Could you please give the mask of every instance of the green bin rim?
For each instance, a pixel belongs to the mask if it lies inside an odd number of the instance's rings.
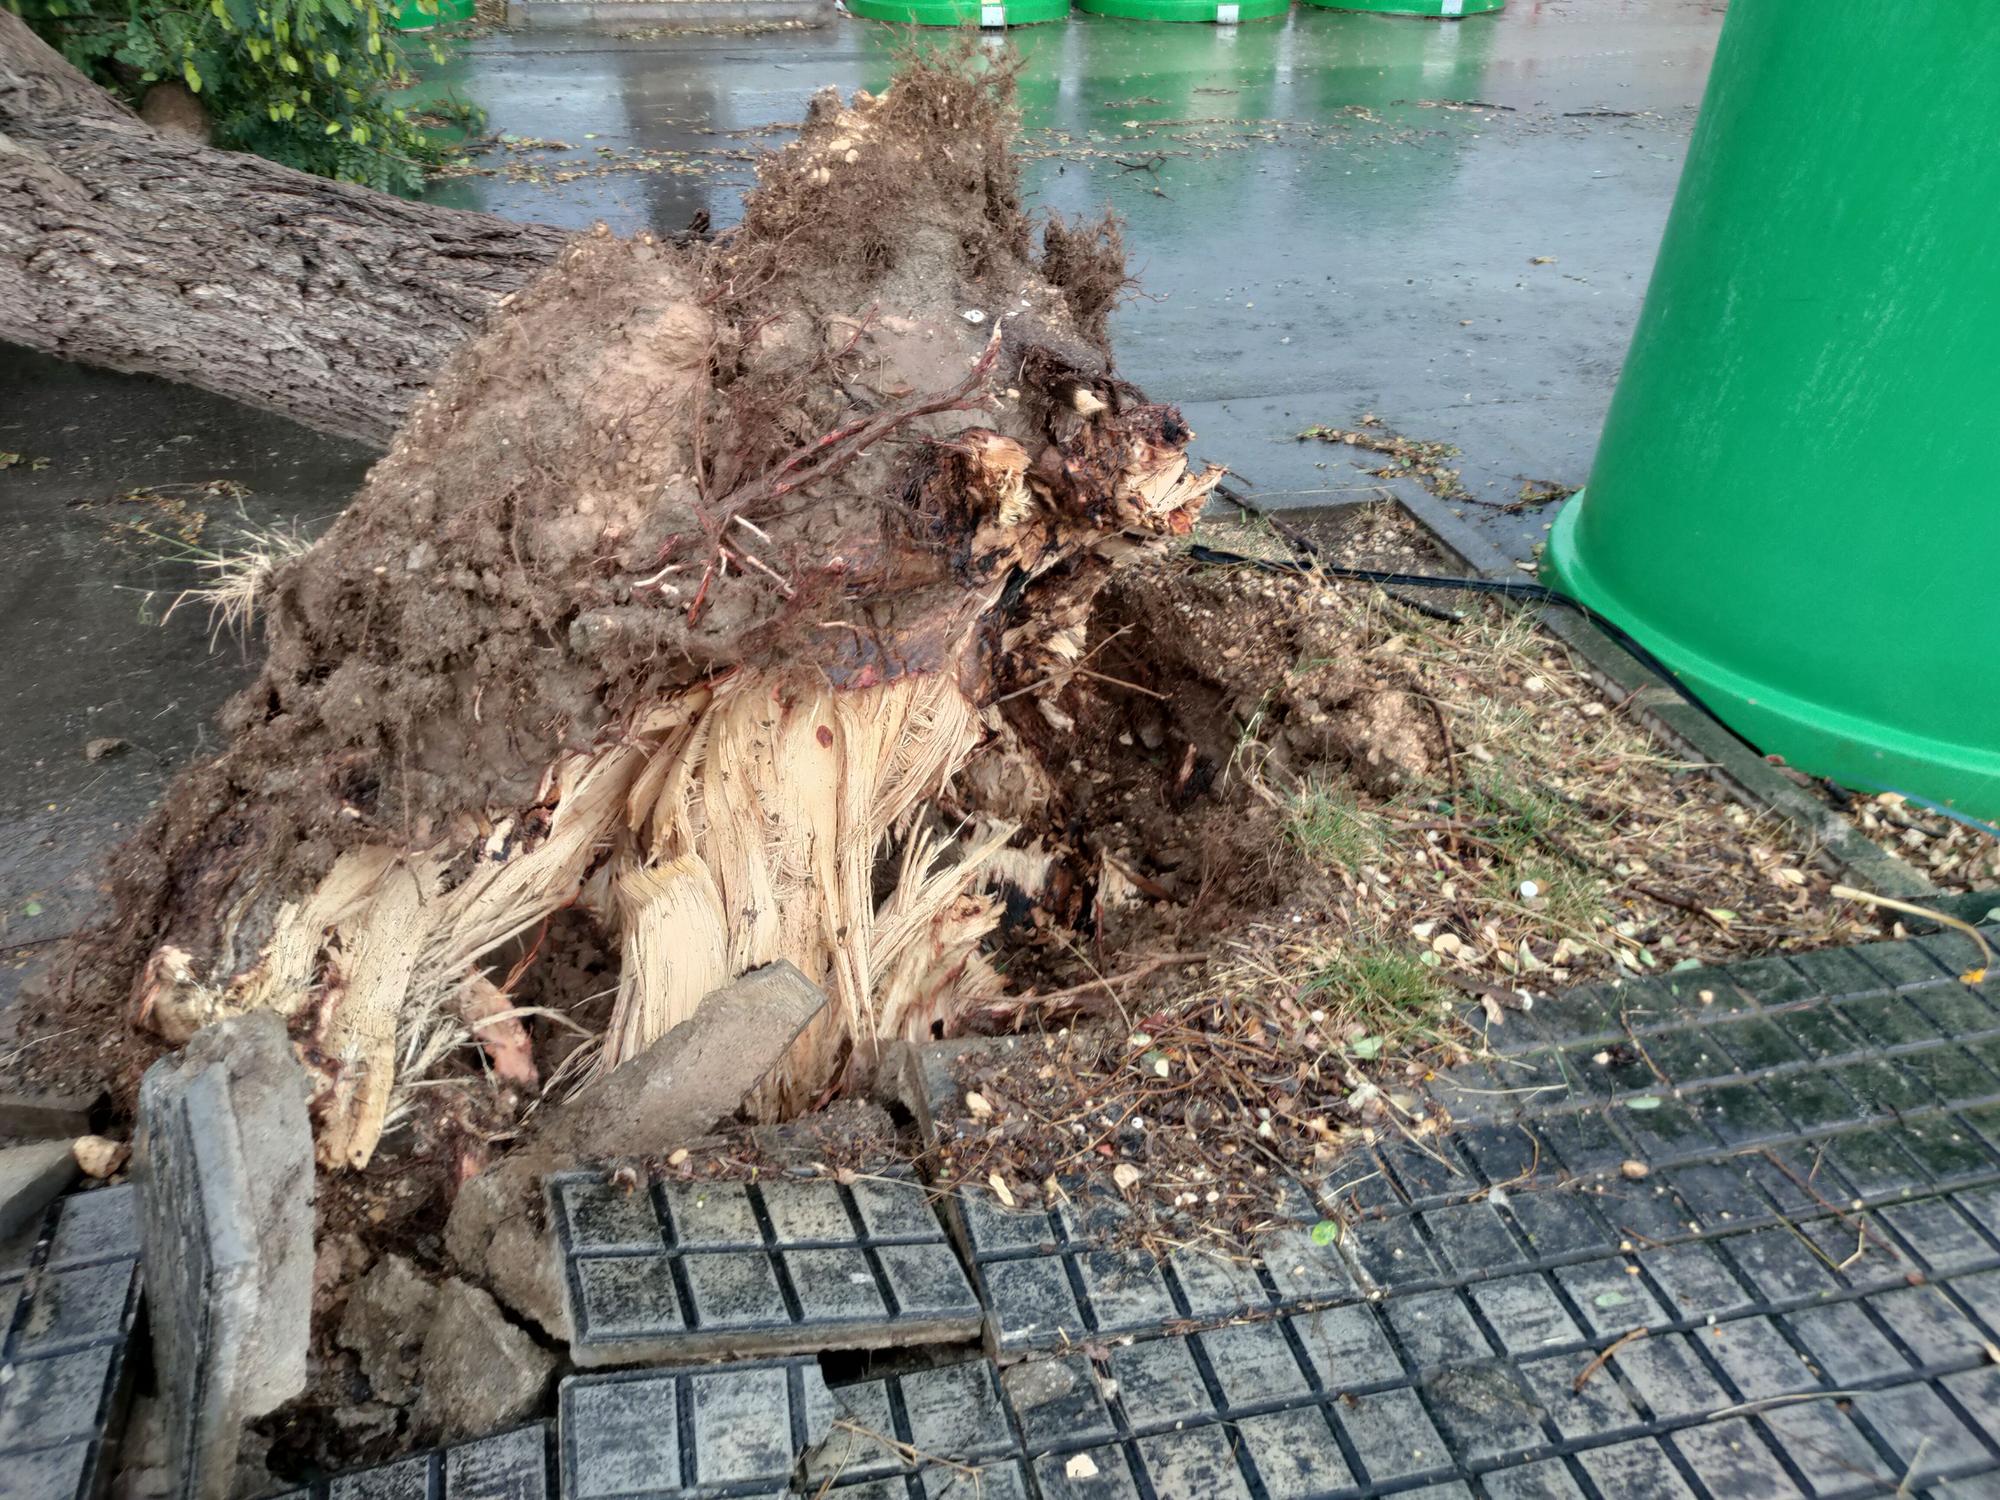
[[[435,13],[426,11],[413,0],[402,0],[391,10],[390,19],[396,29],[406,31],[421,31],[440,25],[464,23],[475,17],[475,0],[439,0]]]
[[[1086,13],[1128,20],[1186,23],[1219,23],[1222,0],[1075,0],[1077,10]],[[1251,21],[1283,16],[1290,9],[1290,0],[1238,0],[1234,22]]]
[[[1431,19],[1461,19],[1467,16],[1500,12],[1507,0],[1459,0],[1458,9],[1451,9],[1451,0],[1303,0],[1307,4],[1319,8]]]
[[[1005,0],[1000,5],[982,4],[980,0],[844,0],[850,14],[864,19],[930,27],[959,27],[969,24],[987,25],[985,11],[998,8],[1004,13],[1003,26],[1036,24],[1066,19],[1070,12],[1070,0]]]
[[[1755,748],[1784,743],[1797,766],[1859,792],[1911,794],[1915,788],[1932,788],[1943,805],[1982,816],[2000,808],[2000,747],[1950,742],[1811,700],[1713,659],[1677,640],[1671,625],[1629,605],[1593,572],[1577,536],[1586,490],[1568,500],[1554,522],[1539,568],[1543,581],[1615,622],[1644,643],[1648,652],[1696,697]]]

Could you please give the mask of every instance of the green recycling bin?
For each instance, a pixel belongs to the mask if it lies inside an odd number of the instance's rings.
[[[1503,10],[1507,0],[1305,0],[1309,4],[1322,8],[1434,19],[1459,19],[1467,16],[1496,12]]]
[[[428,8],[414,0],[399,0],[391,13],[391,20],[396,28],[406,31],[421,31],[440,25],[459,24],[473,20],[475,12],[475,0],[437,0]]]
[[[984,28],[1012,27],[1066,19],[1070,12],[1070,0],[845,0],[848,11],[859,17],[908,25],[943,27],[956,27],[972,24]]]
[[[1991,127],[2000,97],[2000,5],[1981,0],[1738,0],[1730,9],[1646,299],[1585,490],[1557,518],[1542,569],[1549,580],[1629,631],[1750,744],[1800,769],[1861,789],[1902,791],[1986,820],[2000,818],[2000,374],[2000,158]]]
[[[1174,22],[1231,24],[1286,15],[1290,7],[1290,0],[1076,0],[1076,9],[1087,13],[1126,19]]]

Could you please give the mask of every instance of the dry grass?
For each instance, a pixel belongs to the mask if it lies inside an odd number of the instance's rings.
[[[202,605],[207,609],[211,650],[224,634],[246,642],[261,601],[266,598],[279,568],[303,555],[312,546],[312,538],[293,525],[281,523],[267,528],[242,524],[238,546],[225,550],[186,545],[180,555],[203,572],[204,582],[179,592],[165,614],[162,623],[184,604]]]

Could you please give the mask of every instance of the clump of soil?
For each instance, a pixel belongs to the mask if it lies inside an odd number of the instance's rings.
[[[1897,858],[1910,865],[1941,891],[1970,894],[2000,890],[2000,836],[1945,816],[1899,794],[1885,793],[1873,796],[1851,795],[1833,799],[1835,804],[1864,836]]]

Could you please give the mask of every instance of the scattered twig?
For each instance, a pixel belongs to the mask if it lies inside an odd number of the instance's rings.
[[[1573,1393],[1580,1394],[1589,1381],[1612,1357],[1629,1344],[1648,1335],[1649,1330],[1642,1325],[1627,1332],[1598,1354],[1586,1365],[1573,1382]]]

